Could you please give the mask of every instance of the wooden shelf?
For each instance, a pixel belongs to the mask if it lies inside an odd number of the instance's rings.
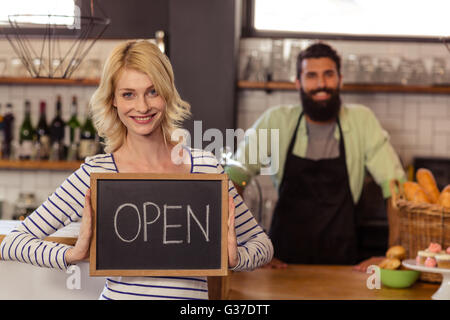
[[[446,94],[450,94],[450,85],[435,86],[431,85],[427,86],[423,85],[412,85],[390,84],[344,84],[341,92],[356,93],[423,93]],[[255,89],[272,91],[270,90],[296,90],[294,82],[256,82],[244,81],[240,80],[237,85],[239,89]]]
[[[43,161],[21,160],[0,160],[0,169],[30,170],[45,170],[66,171],[70,171],[78,169],[83,162],[79,161]]]
[[[97,86],[99,83],[99,79],[72,79],[50,78],[36,78],[20,77],[22,78],[14,77],[0,77],[0,84],[26,85],[57,85],[80,86]]]

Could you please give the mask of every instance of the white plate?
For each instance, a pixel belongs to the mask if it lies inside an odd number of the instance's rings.
[[[417,265],[415,259],[409,259],[403,261],[402,264],[406,267],[410,269],[423,272],[436,273],[446,274],[450,274],[450,269],[441,268],[435,267],[428,267],[421,265]]]
[[[443,279],[440,288],[433,294],[432,299],[439,300],[450,300],[450,269],[439,268],[435,267],[426,267],[422,265],[417,265],[415,259],[409,259],[402,262],[403,266],[410,269],[423,272],[435,273],[439,273],[443,275]]]

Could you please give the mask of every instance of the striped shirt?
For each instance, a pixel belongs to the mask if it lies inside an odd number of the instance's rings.
[[[36,266],[66,270],[68,267],[65,259],[65,255],[70,246],[42,240],[59,229],[73,222],[81,220],[85,195],[90,185],[90,174],[94,172],[119,172],[112,154],[100,154],[95,156],[86,158],[84,163],[62,183],[52,195],[4,239],[0,245],[0,251],[2,259],[29,263]],[[100,299],[208,299],[207,277],[108,277]],[[234,198],[235,208],[235,224],[238,247],[238,264],[233,271],[251,270],[267,263],[272,259],[273,249],[271,241],[256,221],[231,182],[229,181],[229,195]],[[194,149],[188,149],[191,160],[191,173],[225,173],[213,154],[202,150]]]

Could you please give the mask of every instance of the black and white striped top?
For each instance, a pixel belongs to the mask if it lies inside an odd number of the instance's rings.
[[[83,211],[85,194],[90,185],[90,173],[95,172],[118,172],[112,154],[102,154],[87,158],[84,163],[62,183],[52,195],[14,230],[6,236],[0,245],[0,252],[3,260],[14,260],[31,264],[36,266],[54,268],[64,270],[68,267],[64,257],[70,246],[42,240],[61,228],[75,221],[80,221]],[[208,299],[207,277],[109,277],[99,299]],[[256,221],[230,181],[229,184],[229,194],[233,197],[236,208],[235,215],[235,225],[238,244],[238,253],[239,263],[233,270],[251,270],[269,262],[273,255],[273,249],[271,241]],[[224,173],[223,169],[211,153],[196,149],[188,149],[191,159],[191,173]]]

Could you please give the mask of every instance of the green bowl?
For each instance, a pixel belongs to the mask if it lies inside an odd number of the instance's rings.
[[[240,186],[245,188],[249,183],[251,179],[251,176],[247,169],[237,162],[232,160],[228,160],[232,163],[229,163],[224,166],[224,170],[228,175],[231,181],[236,184]]]
[[[419,277],[420,273],[419,271],[411,270],[398,270],[380,269],[381,273],[381,280],[382,284],[388,287],[395,288],[407,288],[411,286],[416,282]]]

